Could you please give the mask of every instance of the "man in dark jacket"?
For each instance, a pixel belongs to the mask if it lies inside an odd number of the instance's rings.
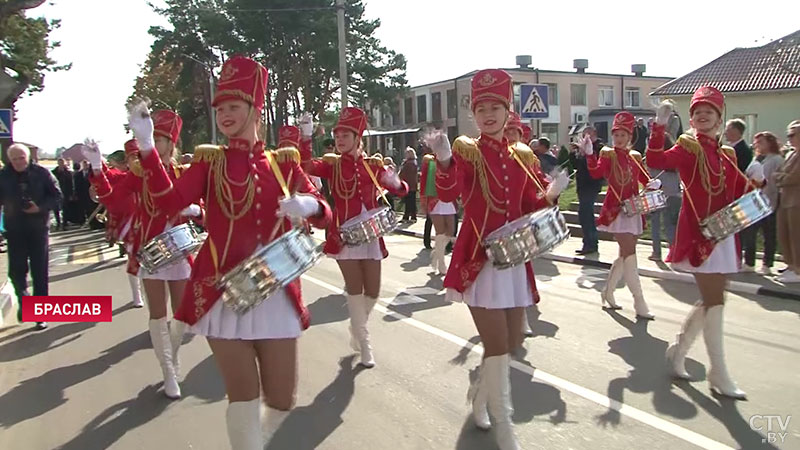
[[[594,205],[603,185],[603,179],[593,179],[589,172],[585,156],[579,152],[576,144],[571,144],[570,162],[576,169],[576,182],[579,205],[579,219],[583,236],[583,245],[581,249],[576,250],[576,254],[583,255],[598,253],[598,237],[594,213]],[[583,131],[583,136],[590,136],[595,154],[599,154],[604,144],[598,139],[596,131],[593,127],[588,127]]]
[[[29,264],[33,283],[33,296],[48,296],[49,224],[50,211],[56,208],[61,199],[61,193],[57,185],[57,181],[50,171],[30,161],[30,150],[22,144],[15,144],[8,148],[9,165],[0,170],[0,200],[4,213],[5,234],[8,244],[9,277],[14,287],[19,304],[18,321],[22,320],[22,298],[28,295],[27,277]],[[37,329],[47,328],[46,322],[38,322]]]
[[[72,173],[66,165],[66,161],[62,158],[58,158],[57,162],[58,166],[51,171],[58,182],[58,185],[62,193],[62,200],[58,208],[53,211],[57,222],[57,228],[63,231],[66,229],[66,224],[70,216],[68,212],[69,207],[68,200],[72,197],[73,187]]]
[[[736,118],[728,121],[724,132],[726,140],[730,146],[734,148],[737,160],[737,165],[740,171],[745,173],[753,158],[753,151],[743,138],[746,127],[745,122],[741,119]]]
[[[633,148],[638,151],[642,154],[644,154],[647,146],[647,142],[649,135],[648,129],[642,117],[637,120],[637,124],[634,131],[634,139]]]

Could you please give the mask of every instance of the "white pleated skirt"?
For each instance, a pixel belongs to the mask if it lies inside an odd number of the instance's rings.
[[[222,339],[231,339],[252,340],[296,338],[300,336],[302,331],[300,321],[294,306],[284,289],[280,289],[258,305],[242,314],[236,313],[231,309],[220,299],[212,307],[198,322],[189,327],[189,332],[203,336]]]
[[[444,299],[449,302],[461,302],[473,307],[478,307],[490,309],[504,309],[520,307],[527,307],[533,305],[533,297],[524,264],[501,270],[496,269],[491,263],[487,262],[479,273],[474,283],[466,289],[463,294],[452,288],[447,288]]]
[[[454,203],[448,202],[437,201],[437,202],[432,211],[429,212],[429,215],[453,215],[457,213]]]
[[[156,273],[151,273],[143,267],[139,267],[138,277],[144,279],[152,279],[169,281],[186,280],[190,278],[191,272],[191,266],[186,258],[182,258],[182,259],[168,266],[161,268]]]
[[[688,258],[682,261],[671,263],[672,270],[694,273],[717,273],[721,274],[738,273],[740,257],[736,252],[735,236],[732,235],[717,243],[709,256],[700,266],[696,267],[692,266]]]
[[[383,255],[380,246],[380,240],[376,240],[367,244],[362,244],[358,246],[345,246],[339,254],[329,255],[332,259],[339,260],[383,260]]]
[[[627,216],[621,210],[614,221],[609,225],[598,225],[597,228],[599,231],[603,231],[611,233],[628,233],[636,235],[641,235],[643,231],[643,227],[641,215]]]

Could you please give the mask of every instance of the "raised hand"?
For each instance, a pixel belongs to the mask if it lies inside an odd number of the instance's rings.
[[[437,130],[424,137],[425,144],[431,148],[439,161],[447,161],[451,158],[452,154],[449,138],[443,130]]]
[[[300,117],[297,123],[297,125],[301,132],[301,135],[305,138],[311,137],[313,132],[313,121],[312,116],[309,112],[304,112]]]
[[[94,170],[101,170],[102,166],[102,155],[99,149],[97,142],[89,138],[84,141],[84,144],[81,150],[82,155],[87,159]]]
[[[128,119],[129,128],[131,129],[138,143],[143,156],[155,148],[153,133],[154,128],[152,119],[150,115],[149,109],[146,101],[141,99],[136,99],[127,105]]]
[[[320,206],[316,197],[306,194],[296,194],[291,197],[281,199],[279,202],[279,207],[277,213],[278,217],[288,217],[292,219],[304,219],[315,215],[319,213]]]

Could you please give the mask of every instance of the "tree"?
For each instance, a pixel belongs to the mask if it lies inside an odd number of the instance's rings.
[[[166,6],[155,10],[168,19],[174,29],[154,28],[150,30],[158,42],[168,40],[175,48],[170,57],[182,52],[218,68],[228,55],[245,54],[263,63],[269,70],[269,94],[266,100],[265,117],[273,136],[275,129],[303,111],[309,111],[318,119],[332,106],[340,89],[337,38],[337,27],[334,0],[165,0]],[[380,104],[392,101],[406,85],[404,57],[382,46],[374,35],[381,21],[364,19],[364,1],[354,0],[346,5],[348,53],[348,74],[351,103],[363,107],[369,103]]]
[[[45,73],[69,69],[71,64],[59,65],[49,56],[49,52],[61,44],[49,39],[50,32],[59,27],[60,21],[41,18],[28,18],[25,11],[42,5],[46,0],[0,0],[0,108],[13,108],[18,98],[26,93],[32,94],[43,90]],[[6,149],[10,142],[2,139],[2,151],[4,161]]]

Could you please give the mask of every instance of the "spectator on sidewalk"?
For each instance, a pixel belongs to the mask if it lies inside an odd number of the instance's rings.
[[[391,157],[387,156],[383,158],[384,166],[391,170],[392,172],[397,173],[397,169],[395,163]],[[387,191],[385,194],[386,198],[389,203],[389,206],[394,212],[395,208],[395,199],[394,195]]]
[[[795,120],[788,126],[787,137],[794,151],[788,153],[784,163],[774,176],[775,183],[779,190],[777,217],[778,236],[783,256],[788,269],[775,280],[785,283],[795,283],[800,282],[800,235],[797,231],[800,227],[800,154],[800,120]]]
[[[661,188],[666,198],[667,203],[665,208],[650,214],[652,241],[652,253],[649,259],[655,261],[662,261],[662,230],[665,239],[670,246],[673,244],[681,207],[682,203],[682,193],[680,183],[680,178],[677,172],[673,170],[658,170],[650,168],[649,172],[652,177],[661,180]],[[670,148],[674,145],[670,135],[666,133],[665,138],[666,143],[665,148]]]
[[[744,263],[741,271],[750,272],[755,271],[756,245],[758,231],[762,230],[764,237],[764,244],[763,265],[759,271],[760,274],[769,275],[773,266],[776,252],[777,238],[777,221],[776,212],[773,213],[743,231],[741,235],[744,255]],[[762,188],[773,206],[777,206],[778,200],[778,188],[775,181],[775,175],[779,168],[783,165],[784,159],[780,153],[780,146],[776,136],[770,132],[760,132],[754,136],[754,146],[756,153],[756,160],[760,163],[763,173],[765,184]]]
[[[734,148],[737,160],[737,166],[741,172],[745,172],[747,168],[753,160],[753,150],[744,140],[743,136],[747,126],[743,120],[738,118],[727,121],[724,133],[725,138],[729,145]]]
[[[72,174],[63,158],[58,158],[57,162],[57,166],[52,172],[58,183],[59,188],[62,193],[62,200],[57,208],[53,211],[55,216],[57,229],[63,231],[65,230],[69,215],[68,211],[69,205],[67,200],[72,196],[73,189],[72,178]]]
[[[543,137],[532,141],[533,146],[531,148],[539,159],[542,172],[549,175],[559,165],[558,160],[550,151],[550,143],[549,139]]]
[[[576,182],[579,205],[578,214],[583,236],[583,245],[581,249],[576,250],[576,254],[583,255],[598,253],[598,237],[594,212],[594,206],[603,185],[603,179],[594,179],[589,172],[585,155],[579,154],[577,144],[571,144],[570,161],[577,171]],[[598,155],[604,144],[598,139],[596,130],[592,127],[588,127],[583,131],[583,136],[589,136],[593,144],[593,151]]]
[[[30,150],[24,144],[14,144],[8,148],[8,157],[11,164],[0,170],[0,201],[4,214],[5,235],[8,242],[8,254],[9,278],[13,285],[19,303],[18,320],[22,320],[22,302],[24,296],[28,296],[27,275],[30,267],[34,296],[48,296],[49,226],[50,211],[54,210],[61,199],[61,194],[54,176],[46,169],[30,161]],[[47,328],[47,322],[37,322],[37,329]]]
[[[419,171],[416,158],[416,152],[412,147],[407,147],[405,154],[405,159],[400,171],[400,179],[406,183],[409,188],[408,193],[404,198],[404,203],[405,207],[402,222],[416,222],[417,209],[416,200]]]
[[[633,149],[639,151],[643,156],[647,146],[647,140],[649,136],[648,128],[645,123],[643,118],[637,118],[637,124],[634,130],[634,136]]]

